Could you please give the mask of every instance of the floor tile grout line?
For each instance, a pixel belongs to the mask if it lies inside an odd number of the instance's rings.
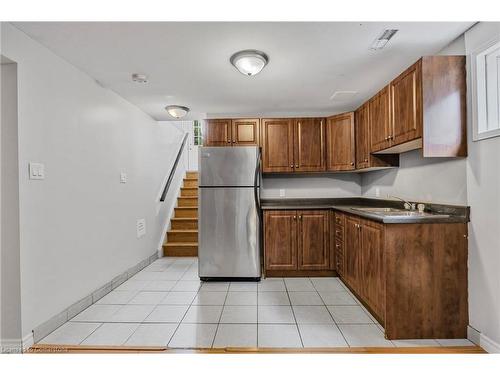
[[[81,340],[79,341],[78,345],[80,345],[95,332],[105,323],[99,323],[99,324],[94,330],[93,329],[91,333],[86,336]]]
[[[228,283],[228,287],[226,291],[226,295],[224,301],[224,305],[223,303],[222,307],[217,324],[215,333],[212,342],[211,347],[212,349],[214,344],[217,336],[218,331],[220,323],[224,309],[228,294],[230,286],[230,283]]]
[[[293,315],[295,321],[295,325],[300,339],[302,348],[304,348],[304,345],[302,337],[298,324],[295,314],[295,312],[292,305],[289,293],[288,288],[286,285],[285,281],[283,281],[287,295],[288,298],[290,303],[290,307],[292,311],[292,315]]]

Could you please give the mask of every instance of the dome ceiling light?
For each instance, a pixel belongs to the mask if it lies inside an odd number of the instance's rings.
[[[267,64],[269,60],[268,56],[264,52],[256,50],[242,50],[232,55],[230,59],[231,64],[241,73],[248,76],[252,76],[258,74]]]
[[[185,106],[175,105],[170,105],[165,107],[165,109],[169,114],[171,116],[177,119],[179,119],[183,117],[188,113],[190,109],[189,108]]]

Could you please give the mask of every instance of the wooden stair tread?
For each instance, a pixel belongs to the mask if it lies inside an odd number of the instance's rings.
[[[170,247],[181,246],[179,247],[188,246],[198,246],[198,242],[168,242],[163,245],[164,246]]]
[[[177,200],[178,206],[174,208],[174,214],[170,221],[170,228],[166,234],[166,240],[162,247],[165,256],[197,256],[198,252],[198,209],[197,205],[198,197],[198,174],[192,171],[187,171],[183,181],[184,183],[180,190]]]

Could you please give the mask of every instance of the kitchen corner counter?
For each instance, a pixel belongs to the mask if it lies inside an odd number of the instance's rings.
[[[360,197],[350,197],[348,198],[314,198],[300,199],[294,198],[286,199],[261,199],[261,206],[262,210],[283,210],[332,209],[386,224],[433,223],[465,223],[469,222],[469,216],[470,208],[467,206],[460,206],[429,203],[425,203],[425,211],[428,215],[424,217],[420,216],[392,216],[371,212],[366,212],[358,209],[380,207],[381,208],[404,209],[404,203],[400,201],[368,198]]]

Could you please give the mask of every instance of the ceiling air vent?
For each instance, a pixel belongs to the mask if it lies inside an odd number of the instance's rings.
[[[373,42],[370,48],[373,50],[378,50],[384,48],[385,46],[391,38],[395,35],[398,30],[396,29],[388,29],[383,31],[379,37]]]

